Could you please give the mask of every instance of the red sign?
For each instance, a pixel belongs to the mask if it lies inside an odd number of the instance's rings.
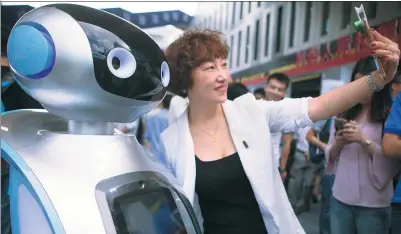
[[[341,37],[333,42],[329,42],[323,45],[316,46],[300,52],[296,53],[295,60],[295,68],[284,71],[287,75],[294,76],[314,72],[332,67],[339,66],[358,61],[360,59],[370,55],[369,47],[365,41],[365,37],[360,33],[352,33],[354,34]],[[380,24],[379,26],[375,28],[379,33],[397,43],[401,47],[401,18],[400,18]],[[256,79],[245,79],[240,82],[244,84],[255,84],[266,80],[266,77],[261,77]]]
[[[301,75],[301,74],[314,72],[318,70],[322,70],[331,67],[338,66],[354,62],[364,57],[369,56],[369,47],[365,40],[363,34],[358,32],[351,35],[342,37],[334,42],[330,42],[324,45],[315,46],[304,51],[301,51],[296,54],[296,68],[290,70],[285,73],[288,75]],[[378,25],[376,30],[384,36],[398,43],[401,48],[401,29],[400,31],[401,18]],[[332,50],[333,43],[336,48],[334,52]]]

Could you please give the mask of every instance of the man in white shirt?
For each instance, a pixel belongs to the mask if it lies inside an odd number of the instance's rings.
[[[287,167],[288,157],[290,153],[291,146],[291,142],[293,138],[293,133],[290,131],[283,132],[271,132],[271,139],[273,150],[274,157],[282,179],[285,180],[287,176]],[[289,87],[290,81],[288,76],[282,73],[275,73],[268,76],[266,86],[264,87],[265,93],[265,99],[269,101],[279,101],[284,99],[287,88]],[[280,152],[280,148],[281,140],[283,144]]]

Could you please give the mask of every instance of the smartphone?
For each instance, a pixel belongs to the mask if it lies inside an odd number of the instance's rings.
[[[373,42],[374,40],[372,32],[368,22],[367,16],[366,15],[362,3],[360,7],[355,7],[355,11],[359,20],[354,22],[354,26],[356,30],[356,31],[361,32],[363,33],[369,43]],[[385,72],[383,65],[383,64],[379,58],[375,56],[373,56],[375,61],[376,67],[383,75],[384,73],[383,79],[386,79]]]
[[[344,124],[347,123],[347,120],[339,118],[335,118],[334,121],[335,119],[335,128],[337,131],[342,129],[344,128]]]

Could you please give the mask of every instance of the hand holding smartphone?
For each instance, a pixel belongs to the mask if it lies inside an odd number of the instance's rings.
[[[366,15],[362,3],[360,7],[355,7],[355,9],[357,16],[359,20],[355,22],[354,21],[354,26],[357,32],[362,32],[367,39],[367,40],[369,44],[373,42],[374,40],[370,25],[369,26],[368,20]],[[373,56],[375,61],[376,67],[384,76],[381,77],[385,80],[386,78],[385,70],[382,62],[377,56]]]
[[[334,118],[335,122],[335,127],[336,131],[341,130],[344,128],[345,123],[347,123],[347,120],[340,118]]]

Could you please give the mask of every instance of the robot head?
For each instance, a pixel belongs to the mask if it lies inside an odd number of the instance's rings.
[[[73,4],[54,4],[35,9],[27,13],[16,23],[9,37],[7,49],[9,65],[16,80],[26,92],[42,104],[48,111],[65,119],[83,121],[126,122],[132,122],[145,113],[158,106],[165,95],[170,78],[169,68],[164,54],[154,40],[139,28],[127,21],[103,11]]]

